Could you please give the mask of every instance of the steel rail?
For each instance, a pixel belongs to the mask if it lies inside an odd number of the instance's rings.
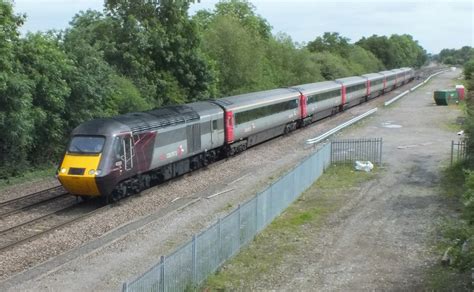
[[[60,223],[59,224],[55,224],[51,227],[45,230],[40,231],[33,234],[5,244],[0,247],[0,251],[3,251],[18,245],[22,243],[30,241],[41,236],[49,233],[58,229],[66,226],[106,209],[110,207],[110,205],[106,205],[78,215],[78,216]],[[41,221],[47,217],[51,217],[52,218],[62,212],[64,212],[68,209],[74,209],[78,207],[78,205],[74,205],[54,212],[34,219],[15,226],[2,231],[0,233],[2,237],[6,234],[29,224],[33,224]]]
[[[373,114],[377,112],[378,108],[374,108],[346,122],[328,131],[317,137],[306,140],[305,144],[307,145],[311,145],[319,142],[323,140],[341,130]]]

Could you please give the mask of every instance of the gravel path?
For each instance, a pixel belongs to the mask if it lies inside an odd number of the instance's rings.
[[[344,138],[371,137],[383,137],[385,168],[375,181],[369,181],[356,193],[342,194],[347,199],[341,210],[331,215],[324,228],[313,233],[305,246],[295,255],[288,256],[283,264],[267,274],[262,275],[257,283],[246,283],[247,288],[283,291],[421,291],[426,289],[424,281],[426,269],[439,259],[431,250],[436,222],[448,212],[443,198],[439,192],[440,171],[449,161],[450,141],[457,139],[456,133],[448,130],[447,124],[455,120],[461,111],[452,107],[436,107],[432,99],[432,90],[451,87],[453,79],[458,76],[459,71],[445,73],[417,91],[408,95],[394,107],[380,113],[363,127],[359,127],[343,135]],[[386,127],[390,124],[402,127]]]
[[[302,146],[305,139],[312,137],[383,102],[381,98],[352,109],[334,118],[317,124],[312,127],[272,141],[251,149],[234,158],[211,165],[208,169],[201,170],[147,191],[97,215],[55,232],[48,236],[24,245],[0,255],[2,279],[6,278],[73,248],[81,245],[135,219],[151,214],[163,208],[177,198],[205,197],[216,192],[231,188],[235,190],[209,200],[203,199],[178,213],[171,212],[163,218],[117,240],[101,249],[83,256],[38,279],[30,279],[28,272],[24,273],[22,284],[14,287],[11,291],[26,290],[117,290],[123,280],[129,279],[146,270],[157,261],[160,254],[165,254],[203,228],[256,192],[273,179],[307,155],[310,150],[304,150]],[[0,289],[10,287],[11,283],[0,283]],[[393,96],[406,89],[398,89],[387,97]],[[242,176],[246,176],[234,184],[230,183]]]

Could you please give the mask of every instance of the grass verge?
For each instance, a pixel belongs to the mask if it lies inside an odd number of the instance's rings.
[[[327,216],[341,207],[346,200],[350,190],[362,183],[375,177],[376,172],[367,173],[354,171],[352,165],[338,165],[329,167],[316,183],[300,196],[283,214],[278,217],[244,249],[235,257],[230,260],[213,275],[208,278],[200,289],[207,291],[244,290],[252,290],[252,284],[258,281],[265,274],[270,273],[283,263],[284,258],[301,252],[310,247],[309,239],[322,224]]]
[[[39,168],[34,170],[28,171],[24,173],[20,176],[11,177],[6,179],[0,179],[0,189],[3,189],[9,186],[23,183],[27,182],[31,182],[38,181],[42,179],[50,177],[54,177],[56,170],[57,166],[44,166],[46,167]]]
[[[474,226],[469,223],[472,211],[463,204],[465,200],[465,196],[469,191],[466,185],[466,179],[468,176],[462,163],[458,163],[446,168],[443,172],[441,183],[441,192],[446,196],[448,207],[453,210],[451,216],[442,219],[437,231],[438,235],[435,247],[435,253],[439,255],[440,260],[444,253],[449,250],[450,263],[444,267],[440,261],[434,266],[427,270],[427,289],[434,291],[472,291],[472,287],[471,269],[474,263]]]

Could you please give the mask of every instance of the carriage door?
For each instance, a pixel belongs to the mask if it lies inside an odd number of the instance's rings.
[[[211,143],[212,147],[217,144],[219,143],[218,136],[218,124],[217,120],[212,120],[212,118],[210,122],[211,124]]]
[[[135,155],[132,136],[131,135],[127,135],[122,138],[123,154],[121,158],[124,164],[124,167],[126,171],[131,170],[133,167],[133,159]]]

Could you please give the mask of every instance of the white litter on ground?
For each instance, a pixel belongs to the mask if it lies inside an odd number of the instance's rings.
[[[374,165],[369,161],[355,161],[355,169],[361,171],[370,172],[374,167]]]

